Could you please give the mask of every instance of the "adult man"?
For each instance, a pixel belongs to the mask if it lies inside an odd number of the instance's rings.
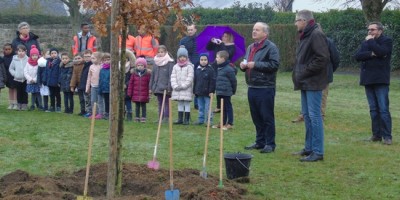
[[[73,38],[72,52],[74,56],[75,55],[86,50],[91,50],[92,52],[96,52],[97,48],[96,43],[96,37],[92,35],[91,36],[89,24],[85,23],[82,23],[81,26],[81,32],[77,33]]]
[[[197,51],[197,45],[196,40],[197,34],[196,36],[197,31],[196,26],[193,24],[187,26],[187,36],[184,37],[180,40],[179,45],[179,46],[184,45],[188,52],[189,57],[190,61],[195,65],[193,66],[197,66],[199,61],[199,55]]]
[[[390,63],[393,45],[392,43],[392,39],[384,35],[383,34],[383,25],[379,22],[371,22],[368,27],[368,34],[362,43],[360,48],[355,55],[356,60],[361,62],[360,85],[365,86],[365,91],[369,105],[371,121],[372,123],[372,134],[370,140],[374,142],[381,141],[383,137],[385,145],[392,145],[392,128],[391,115],[389,109],[389,99],[390,69]]]
[[[304,156],[300,161],[305,162],[311,162],[323,160],[324,150],[324,146],[323,142],[324,136],[324,130],[321,112],[322,90],[326,88],[328,84],[328,74],[327,70],[330,59],[329,50],[326,37],[315,22],[312,12],[308,10],[301,10],[296,15],[295,24],[300,35],[300,40],[297,47],[296,54],[296,61],[293,71],[292,78],[294,85],[294,90],[301,90],[301,98],[302,112],[304,117],[306,133],[305,136],[305,148],[294,154]]]
[[[141,25],[138,30],[138,36],[136,36],[134,46],[134,50],[137,58],[138,57],[144,57],[146,60],[149,68],[151,69],[154,64],[154,58],[157,53],[159,44],[158,40],[153,36],[147,33],[146,31],[146,27],[145,25]]]
[[[246,60],[240,63],[240,69],[245,73],[245,77],[248,88],[248,100],[252,119],[256,129],[256,138],[255,143],[245,147],[246,150],[257,149],[261,149],[260,153],[273,153],[276,147],[275,140],[275,129],[274,106],[275,97],[276,77],[279,65],[279,51],[275,44],[267,39],[269,32],[269,27],[266,23],[258,22],[253,26],[252,37],[255,42],[248,46],[245,57]]]

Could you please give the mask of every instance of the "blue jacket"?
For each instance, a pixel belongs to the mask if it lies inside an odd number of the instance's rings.
[[[392,39],[382,34],[379,38],[367,40],[362,42],[361,47],[355,54],[355,59],[361,63],[360,81],[360,85],[383,84],[390,85],[390,69],[391,71],[390,63],[393,45]]]
[[[218,70],[216,80],[216,94],[222,96],[231,96],[235,94],[236,93],[237,85],[237,80],[235,74],[235,70],[230,66],[228,61],[226,61],[226,62],[219,65],[218,66]]]
[[[60,75],[59,80],[60,84],[60,88],[62,92],[71,92],[70,89],[70,84],[72,76],[73,68],[73,64],[74,63],[70,62],[65,65],[62,62],[60,65]]]
[[[47,65],[45,71],[45,78],[44,82],[45,82],[47,86],[55,87],[59,87],[59,81],[60,69],[59,64],[60,66],[61,60],[58,58],[55,59],[49,58],[47,60]]]
[[[99,81],[99,92],[100,94],[105,93],[110,93],[110,68],[103,68],[100,70]]]

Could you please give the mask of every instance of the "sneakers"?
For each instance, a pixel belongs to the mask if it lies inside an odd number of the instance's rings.
[[[9,104],[8,108],[6,109],[10,110],[13,109],[14,104]]]
[[[95,119],[103,119],[103,115],[101,114],[97,114],[95,117]]]
[[[87,118],[90,118],[92,114],[89,112],[84,115],[83,116]]]
[[[392,143],[392,139],[386,138],[388,139],[384,139],[383,144],[387,145],[391,145]]]
[[[221,109],[217,108],[212,112],[215,113],[220,113]]]
[[[218,125],[214,125],[211,127],[216,129],[218,128],[219,130],[221,127],[219,123]],[[222,126],[222,130],[226,130],[225,131],[229,129],[225,126]]]
[[[18,104],[13,104],[12,110],[19,110],[19,108]]]
[[[146,118],[144,117],[143,116],[140,120],[141,123],[146,123]]]
[[[298,118],[293,119],[292,122],[293,123],[303,122],[304,120],[304,118],[302,114],[301,114],[296,117]]]

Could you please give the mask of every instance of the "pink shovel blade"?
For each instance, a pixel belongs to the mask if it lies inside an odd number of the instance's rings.
[[[159,162],[155,161],[157,160],[151,160],[153,161],[149,161],[147,164],[148,168],[158,170],[159,168]]]

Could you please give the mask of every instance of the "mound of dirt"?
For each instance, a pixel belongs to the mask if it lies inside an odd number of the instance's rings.
[[[72,200],[76,200],[77,195],[83,195],[84,184],[86,169],[82,169],[71,174],[61,172],[60,175],[53,177],[47,177],[33,176],[23,171],[19,170],[3,176],[0,180],[0,199],[9,200],[55,200],[59,199]],[[218,187],[219,178],[211,175],[206,179],[199,176],[200,171],[191,169],[174,170],[174,188],[179,190],[181,199],[205,200],[234,199],[245,199],[246,190],[243,186],[234,181],[224,179],[223,188]],[[130,164],[123,164],[122,195],[115,199],[122,200],[156,200],[165,199],[165,191],[170,189],[169,174],[169,170],[161,169],[156,171],[148,168],[144,165]],[[102,163],[92,166],[90,170],[88,196],[92,197],[97,200],[106,199],[107,171],[107,164]]]

